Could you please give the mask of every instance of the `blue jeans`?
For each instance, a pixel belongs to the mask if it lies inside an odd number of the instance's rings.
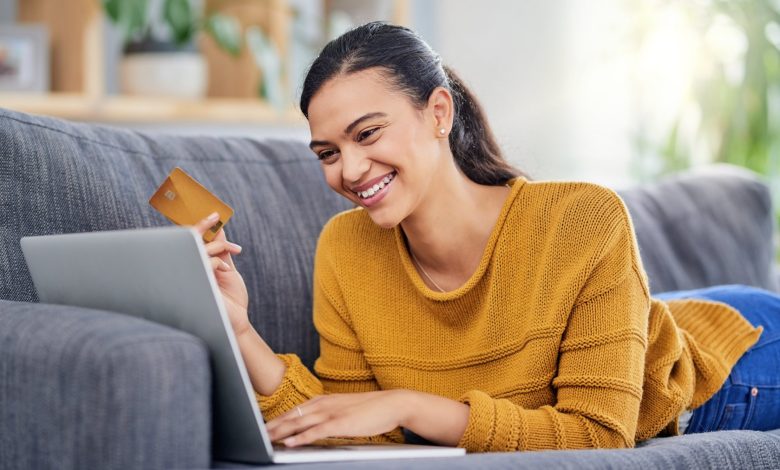
[[[754,326],[763,326],[764,330],[759,339],[737,362],[721,389],[701,406],[693,411],[685,434],[722,430],[770,430],[780,428],[780,295],[761,289],[738,285],[727,285],[694,290],[671,292],[654,295],[654,297],[663,300],[690,298],[723,302],[735,308]]]

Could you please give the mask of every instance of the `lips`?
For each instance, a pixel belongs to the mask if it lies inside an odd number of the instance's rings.
[[[393,177],[396,173],[396,171],[392,171],[392,172],[382,175],[371,180],[361,185],[349,188],[352,192],[356,193],[360,192],[365,191],[377,184],[384,179],[389,176]]]
[[[384,188],[390,184],[394,179],[396,175],[396,172],[392,172],[385,175],[374,179],[363,185],[353,188],[352,192],[362,199],[369,199],[382,192]]]

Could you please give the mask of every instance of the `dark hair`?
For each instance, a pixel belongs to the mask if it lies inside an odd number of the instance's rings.
[[[454,122],[449,137],[450,146],[457,165],[474,182],[487,185],[502,185],[513,177],[526,174],[508,164],[495,140],[481,107],[473,95],[451,69],[441,65],[441,59],[418,35],[408,28],[379,22],[371,22],[350,30],[327,44],[312,64],[304,81],[300,104],[301,111],[308,119],[308,110],[311,99],[328,80],[340,74],[349,74],[376,67],[381,69],[392,85],[407,95],[415,106],[423,108],[435,88],[444,87],[452,93],[454,104]]]

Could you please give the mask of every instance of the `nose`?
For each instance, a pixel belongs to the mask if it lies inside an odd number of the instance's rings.
[[[350,151],[342,149],[342,153],[341,157],[342,163],[342,179],[349,184],[356,184],[369,172],[371,164],[370,159],[359,151]]]

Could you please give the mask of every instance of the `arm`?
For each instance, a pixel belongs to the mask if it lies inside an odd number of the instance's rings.
[[[436,395],[410,390],[398,390],[403,395],[401,402],[407,404],[403,411],[400,425],[428,441],[447,446],[457,446],[465,431],[469,420],[470,408],[467,404]]]
[[[523,408],[506,399],[494,399],[480,390],[470,390],[458,400],[470,406],[468,424],[458,445],[472,451],[496,451],[614,447],[633,447],[642,395],[645,353],[647,345],[647,321],[650,304],[646,279],[642,270],[629,218],[620,200],[612,204],[600,236],[602,248],[594,254],[587,274],[569,315],[559,351],[558,369],[552,384],[555,395],[554,405],[530,409]]]
[[[315,273],[314,292],[314,324],[320,336],[320,355],[314,366],[319,378],[306,368],[295,354],[282,354],[274,355],[274,360],[282,363],[283,371],[281,379],[271,393],[265,393],[257,389],[259,402],[265,418],[270,420],[319,395],[327,393],[365,392],[380,390],[364,357],[354,333],[344,319],[319,281],[319,277]],[[252,345],[262,353],[262,346]],[[257,359],[255,364],[260,365],[264,359]]]
[[[261,395],[272,395],[274,391],[278,389],[285,375],[287,368],[285,362],[276,355],[252,326],[236,338],[254,389]]]
[[[591,234],[602,239],[602,247],[592,260],[592,267],[579,293],[569,316],[560,347],[557,373],[552,383],[556,395],[555,404],[531,410],[517,406],[507,400],[495,400],[480,391],[470,391],[459,400],[471,406],[469,424],[459,445],[473,451],[557,449],[608,447],[612,448],[633,447],[642,393],[645,354],[647,346],[647,323],[650,301],[646,278],[643,273],[630,219],[621,201],[615,197],[605,215],[601,235]]]
[[[261,393],[260,389],[256,387],[256,395],[265,419],[269,421],[283,415],[298,406],[318,396],[330,394],[374,392],[381,390],[363,354],[362,348],[353,329],[332,268],[323,248],[323,241],[328,239],[322,235],[316,251],[313,288],[313,322],[320,336],[320,356],[315,363],[316,376],[301,363],[298,357],[292,354],[278,354],[273,358],[282,362],[281,379],[272,393]],[[371,442],[403,442],[402,431],[398,428],[385,434],[359,439]],[[264,354],[263,347],[255,344],[255,348],[260,354]],[[255,362],[263,365],[263,358]]]
[[[637,382],[636,368],[627,363],[623,372],[590,375],[602,356],[579,346],[593,341],[570,338],[565,349],[583,351],[582,357],[561,354],[562,370],[556,379],[559,400],[556,406],[533,410],[524,409],[506,400],[494,400],[483,392],[471,391],[458,401],[435,395],[408,390],[398,391],[404,395],[399,401],[406,404],[401,414],[401,426],[430,441],[443,445],[464,447],[472,451],[498,451],[585,447],[632,447],[635,426],[630,428],[622,423],[636,423],[641,395],[641,380]],[[624,390],[616,397],[621,403],[620,408],[606,406],[607,410],[599,410],[604,404],[609,405],[605,394],[600,393],[598,382],[606,383],[605,390],[614,391],[613,387]],[[633,339],[612,343],[626,345],[627,358],[638,358],[641,348],[629,344]],[[610,340],[602,339],[603,345],[608,347]],[[484,442],[487,436],[494,436],[492,441]],[[641,346],[643,341],[636,339],[636,344]],[[583,367],[589,362],[591,367]]]

